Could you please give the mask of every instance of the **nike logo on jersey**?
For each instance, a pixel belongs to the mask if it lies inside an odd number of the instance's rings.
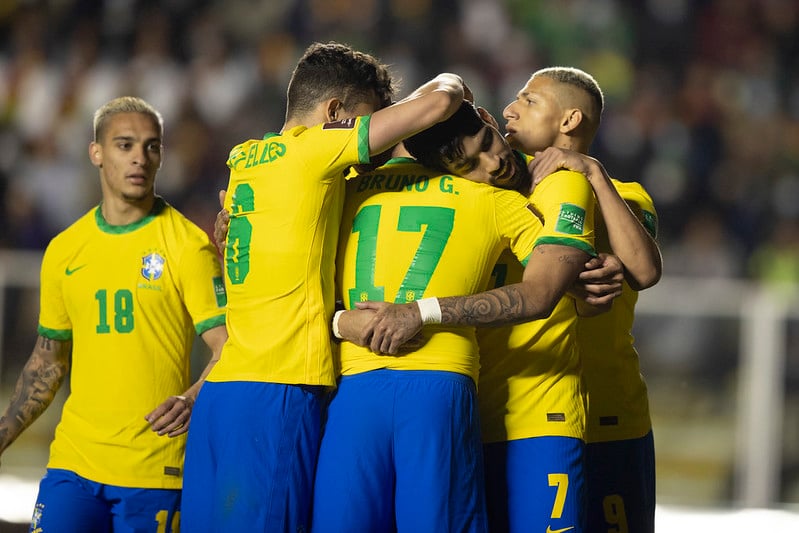
[[[547,526],[546,533],[561,533],[574,529],[574,526],[569,527],[555,530],[551,529],[551,526]]]
[[[66,276],[70,276],[77,271],[88,265],[84,264],[77,267],[73,269],[71,269],[68,267],[66,267],[65,272]]]

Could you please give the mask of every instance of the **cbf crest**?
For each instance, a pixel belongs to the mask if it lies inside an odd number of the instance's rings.
[[[156,252],[152,252],[142,258],[142,264],[141,273],[144,278],[149,281],[154,281],[159,279],[162,275],[164,270],[165,260],[161,255]]]

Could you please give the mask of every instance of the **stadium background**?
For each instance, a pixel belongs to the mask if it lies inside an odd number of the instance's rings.
[[[635,332],[650,390],[657,456],[659,524],[705,509],[780,508],[797,518],[799,502],[799,329],[797,287],[799,273],[799,3],[794,0],[274,0],[253,3],[240,0],[56,0],[44,1],[4,0],[0,3],[0,346],[0,402],[3,408],[34,341],[37,312],[37,262],[48,240],[99,200],[98,176],[86,157],[93,109],[121,93],[140,95],[164,112],[166,157],[158,179],[157,192],[210,232],[217,207],[217,190],[226,186],[225,158],[231,145],[282,126],[286,83],[296,59],[311,41],[339,40],[377,55],[401,80],[401,95],[440,71],[459,72],[474,91],[478,103],[498,116],[533,71],[544,66],[573,65],[593,73],[605,91],[606,109],[593,152],[618,180],[640,180],[651,193],[659,210],[665,281],[644,294]],[[54,405],[2,458],[0,499],[25,518],[30,510],[10,496],[24,495],[43,470],[63,391]]]

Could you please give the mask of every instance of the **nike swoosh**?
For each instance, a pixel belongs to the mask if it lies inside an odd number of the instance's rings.
[[[66,276],[70,276],[77,271],[88,265],[84,264],[73,269],[71,269],[68,267],[66,267],[65,272]]]
[[[555,530],[551,530],[551,526],[547,526],[546,533],[561,533],[574,529],[574,526],[569,527]]]

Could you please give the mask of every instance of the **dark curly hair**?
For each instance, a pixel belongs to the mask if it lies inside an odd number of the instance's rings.
[[[362,102],[371,100],[376,93],[380,106],[385,107],[392,102],[394,95],[394,83],[387,67],[371,55],[358,51],[347,45],[334,42],[314,43],[308,47],[295,68],[288,86],[287,97],[287,119],[303,115],[312,111],[319,102],[335,97],[340,98],[345,109],[349,109]]]

